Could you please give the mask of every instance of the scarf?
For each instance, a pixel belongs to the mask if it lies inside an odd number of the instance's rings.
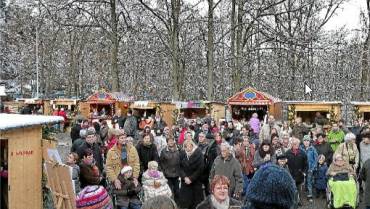
[[[211,201],[213,206],[217,209],[227,209],[229,208],[229,204],[230,200],[228,196],[225,200],[226,201],[221,202],[221,203],[217,201],[215,197],[213,196],[215,195],[211,195]]]
[[[292,147],[292,152],[296,157],[299,153],[299,149],[293,149]]]

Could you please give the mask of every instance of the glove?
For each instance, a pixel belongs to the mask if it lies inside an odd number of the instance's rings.
[[[132,190],[128,189],[127,192],[127,196],[132,196],[136,195],[136,191],[134,190]]]

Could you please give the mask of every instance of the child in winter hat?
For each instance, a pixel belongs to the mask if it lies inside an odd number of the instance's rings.
[[[94,185],[92,186],[86,186],[78,195],[76,199],[76,208],[79,209],[113,209],[113,206],[109,195],[105,188],[101,186]]]
[[[268,164],[263,166],[256,172],[249,185],[246,196],[248,201],[247,208],[250,209],[262,208],[265,209],[290,209],[295,204],[296,196],[296,191],[297,191],[294,180],[291,176],[285,169],[273,164]]]

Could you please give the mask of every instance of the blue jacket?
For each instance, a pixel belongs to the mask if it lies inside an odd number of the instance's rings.
[[[314,187],[317,189],[322,190],[326,190],[327,186],[327,183],[328,179],[326,174],[328,169],[328,167],[326,163],[322,164],[324,165],[317,165],[317,167],[315,171],[314,172]]]
[[[314,172],[313,171],[315,170],[318,158],[318,154],[316,150],[313,146],[311,146],[306,150],[302,144],[300,148],[305,152],[305,153],[307,157],[308,165],[308,171]]]

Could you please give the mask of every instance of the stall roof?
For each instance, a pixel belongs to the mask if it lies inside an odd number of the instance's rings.
[[[355,101],[350,103],[353,105],[367,106],[370,106],[370,102],[361,102]]]
[[[190,108],[197,109],[206,108],[206,106],[205,105],[210,103],[212,103],[208,101],[204,101],[200,100],[201,101],[190,101],[186,102],[178,101],[172,103],[175,104],[178,109],[186,109]]]
[[[57,116],[51,116],[31,115],[10,114],[0,114],[0,131],[3,131],[16,128],[31,127],[29,126],[48,124],[54,124],[64,120],[63,117]]]
[[[132,101],[132,98],[125,94],[120,92],[114,92],[110,93],[106,92],[102,91],[104,92],[99,91],[101,92],[97,92],[88,97],[87,100],[88,102],[92,103],[96,101],[101,101],[99,102],[103,103],[103,101],[109,101],[106,103],[111,103],[117,101]]]
[[[256,90],[255,88],[249,87],[245,89],[244,90],[237,93],[228,99],[227,102],[230,105],[269,105],[275,103],[281,102],[281,100],[275,97],[274,97],[267,93],[260,91]]]
[[[284,101],[284,103],[289,104],[320,104],[335,105],[340,105],[343,103],[340,101]]]

